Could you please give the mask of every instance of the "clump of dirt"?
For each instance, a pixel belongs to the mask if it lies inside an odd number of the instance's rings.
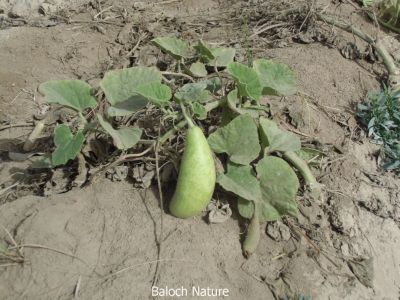
[[[361,50],[367,46],[346,33],[341,34],[339,45],[337,32],[323,24],[317,27],[304,23],[300,37],[298,31],[307,13],[280,16],[276,21],[292,23],[265,30],[273,22],[265,17],[273,11],[293,8],[291,0],[272,4],[260,1],[184,1],[139,1],[83,1],[69,9],[64,7],[47,14],[31,8],[28,15],[17,17],[9,14],[16,2],[0,0],[0,34],[0,164],[0,220],[5,229],[0,228],[0,250],[7,248],[8,260],[0,259],[0,299],[69,299],[75,295],[83,299],[112,299],[151,298],[151,285],[190,288],[194,286],[229,289],[230,299],[293,299],[310,296],[314,299],[397,299],[400,285],[400,183],[392,173],[381,173],[377,156],[378,147],[369,143],[355,116],[353,104],[362,100],[368,90],[379,88],[383,70],[380,65],[351,55],[343,56],[342,45],[352,42]],[[32,117],[43,109],[36,86],[49,79],[78,78],[97,86],[105,71],[139,64],[166,67],[169,60],[147,43],[154,37],[173,33],[189,40],[202,40],[236,47],[239,60],[261,57],[270,58],[288,65],[297,73],[300,93],[295,96],[279,99],[264,99],[271,103],[272,116],[284,127],[297,133],[307,142],[317,145],[327,156],[319,162],[314,170],[324,187],[323,196],[315,202],[305,195],[298,196],[300,212],[298,219],[287,218],[266,224],[257,253],[247,260],[242,256],[240,241],[245,223],[237,216],[234,202],[229,202],[234,216],[223,223],[209,224],[199,217],[188,220],[178,220],[164,213],[162,252],[157,262],[161,221],[158,194],[148,187],[155,170],[144,165],[110,170],[106,175],[110,180],[103,178],[82,189],[71,185],[73,169],[57,169],[52,174],[26,172],[27,162],[16,159],[23,143],[32,128]],[[318,1],[316,5],[352,18],[353,23],[372,35],[377,30],[347,2],[336,7],[329,1]],[[47,197],[32,196],[33,181],[41,191],[47,190]],[[158,263],[158,281],[153,283]],[[299,13],[300,2],[293,11]],[[238,14],[254,11],[258,14]]]

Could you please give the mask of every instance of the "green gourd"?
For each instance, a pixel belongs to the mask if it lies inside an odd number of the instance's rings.
[[[189,122],[189,128],[187,132],[184,153],[181,162],[176,189],[170,204],[170,212],[175,216],[181,218],[186,218],[198,215],[206,208],[212,197],[215,188],[216,178],[215,166],[212,152],[205,136],[200,128]]]

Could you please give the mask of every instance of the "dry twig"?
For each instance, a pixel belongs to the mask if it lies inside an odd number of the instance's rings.
[[[159,142],[157,142],[155,146],[156,166],[157,183],[159,195],[159,202],[161,214],[160,217],[160,232],[158,238],[158,255],[157,259],[156,268],[152,284],[152,286],[155,286],[158,280],[159,276],[159,264],[161,257],[162,252],[163,232],[163,218],[164,210],[163,212],[164,206],[163,196],[160,177],[159,159],[158,155],[159,149]]]

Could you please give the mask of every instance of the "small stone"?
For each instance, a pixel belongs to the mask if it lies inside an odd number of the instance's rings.
[[[118,34],[116,41],[122,45],[128,44],[130,41],[132,37],[132,33],[133,25],[132,23],[127,23],[121,30]]]
[[[272,222],[274,223],[268,223],[266,232],[268,236],[272,238],[273,240],[278,241],[280,240],[280,234],[278,226],[277,227],[276,222]]]
[[[346,243],[342,243],[341,247],[341,251],[344,256],[348,256],[350,255],[349,248],[348,244]]]
[[[329,219],[330,223],[335,230],[340,233],[348,236],[352,237],[357,234],[358,231],[356,227],[356,223],[354,219],[355,211],[352,203],[346,201],[342,201],[334,204],[330,213]]]
[[[128,175],[128,166],[127,166],[121,165],[123,166],[117,166],[110,169],[106,171],[106,177],[112,180],[113,181],[121,181],[126,179]]]
[[[283,241],[288,241],[291,237],[291,235],[289,227],[282,223],[280,226],[280,230],[281,236]]]
[[[275,221],[277,222],[272,222],[268,223],[266,232],[268,236],[269,236],[274,240],[278,242],[283,241],[288,241],[291,237],[290,231],[289,227],[284,224],[280,221]]]
[[[9,16],[14,18],[25,17],[29,17],[32,13],[36,13],[39,9],[44,0],[16,0],[9,13]]]
[[[350,253],[351,251],[351,256],[355,257],[359,257],[364,255],[366,254],[364,249],[359,245],[355,243],[351,243],[351,245],[349,247]]]
[[[43,4],[42,3],[38,9],[41,14],[45,15],[52,15],[56,13],[58,11],[59,7],[57,5],[50,3],[44,3]]]
[[[141,1],[139,2],[135,2],[133,3],[133,7],[135,10],[142,11],[146,9],[144,8],[146,8],[148,4],[145,2]]]
[[[393,220],[397,222],[400,222],[400,208],[399,206],[395,206],[393,212]]]
[[[231,217],[232,213],[232,211],[228,203],[223,204],[223,203],[218,202],[220,201],[215,202],[212,200],[208,206],[207,209],[209,211],[208,218],[209,222],[215,224],[222,223],[226,221]]]

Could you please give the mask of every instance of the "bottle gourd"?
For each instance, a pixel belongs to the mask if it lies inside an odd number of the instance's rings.
[[[181,218],[186,218],[198,215],[204,210],[210,201],[214,191],[216,180],[216,176],[214,160],[212,151],[201,129],[193,124],[192,122],[188,122],[189,126],[186,137],[185,148],[182,158],[176,188],[170,204],[170,212],[175,216]]]

